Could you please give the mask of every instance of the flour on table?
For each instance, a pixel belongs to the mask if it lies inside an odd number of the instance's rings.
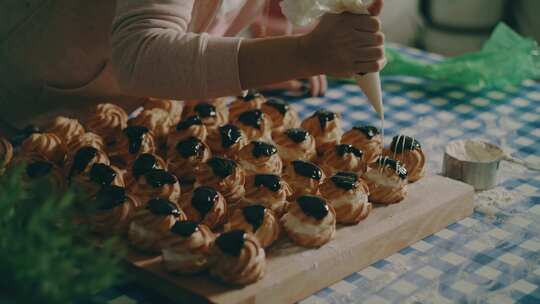
[[[497,187],[492,189],[475,193],[474,204],[475,211],[482,213],[489,217],[494,217],[497,213],[501,213],[511,205],[517,203],[526,197],[523,194],[516,191],[510,191],[502,187]]]

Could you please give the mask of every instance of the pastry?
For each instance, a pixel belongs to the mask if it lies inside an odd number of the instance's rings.
[[[162,243],[168,235],[169,231],[177,221],[187,219],[182,210],[178,208],[176,204],[166,199],[160,198],[156,198],[146,202],[145,207],[138,210],[133,217],[128,229],[128,238],[131,245],[139,250],[150,253],[160,253],[162,248]]]
[[[26,165],[25,171],[24,180],[28,182],[31,181],[37,181],[46,183],[47,186],[46,189],[51,189],[52,192],[57,193],[62,193],[66,188],[66,181],[62,171],[57,165],[52,162],[47,160],[35,159],[25,159]]]
[[[184,274],[194,274],[203,271],[208,267],[211,249],[215,238],[215,236],[209,228],[203,224],[198,224],[192,221],[186,220],[182,221],[178,221],[174,224],[165,238],[163,239],[161,253],[164,265],[166,270],[173,273]]]
[[[55,134],[62,139],[65,145],[68,146],[72,144],[79,137],[85,133],[85,130],[81,123],[76,119],[73,119],[61,116],[57,116],[50,127],[48,128],[47,132]]]
[[[89,172],[71,176],[70,185],[74,186],[76,190],[80,191],[80,193],[89,197],[93,197],[103,187],[111,185],[125,187],[124,174],[121,170],[114,166],[101,163],[96,163],[91,166]]]
[[[375,162],[382,153],[382,138],[377,128],[372,126],[364,126],[360,125],[354,127],[343,135],[341,142],[346,144],[350,144],[359,149],[363,151],[364,155],[364,161],[368,164]]]
[[[202,122],[201,118],[197,115],[193,115],[184,119],[177,124],[175,129],[171,130],[171,132],[167,140],[167,145],[169,148],[174,146],[178,142],[188,138],[193,137],[197,138],[202,141],[206,141],[208,134],[207,128]]]
[[[65,145],[62,141],[56,134],[50,133],[34,133],[25,140],[23,142],[20,149],[20,154],[28,156],[33,154],[37,154],[48,160],[53,162],[62,167],[67,155],[67,149]]]
[[[403,135],[398,135],[393,138],[389,149],[385,149],[384,154],[402,163],[407,170],[407,178],[409,182],[415,182],[424,176],[424,170],[426,159],[424,152],[422,150],[420,143],[415,139],[411,137]]]
[[[339,144],[343,133],[341,125],[341,114],[325,110],[317,110],[314,114],[303,121],[301,125],[302,128],[310,132],[314,137],[316,141],[316,146],[318,154],[321,155],[327,150]]]
[[[128,124],[134,126],[143,126],[150,130],[154,136],[159,146],[166,144],[168,135],[173,127],[174,123],[170,117],[168,112],[162,109],[158,108],[144,110],[136,117],[128,121]]]
[[[10,139],[11,144],[15,147],[19,147],[22,143],[25,140],[30,136],[35,133],[41,133],[41,132],[40,128],[35,125],[29,124],[31,125],[28,125],[22,129],[17,131]]]
[[[272,136],[275,143],[278,149],[278,153],[286,164],[287,164],[295,160],[302,160],[313,161],[317,157],[316,144],[315,138],[306,130],[298,128],[294,128],[281,132],[274,132]]]
[[[280,224],[276,217],[272,211],[259,204],[251,204],[245,207],[236,209],[229,218],[228,221],[224,226],[224,231],[239,230],[243,230],[252,233],[259,241],[263,248],[270,246],[273,242],[277,240],[280,234]]]
[[[101,136],[107,145],[112,144],[120,137],[122,132],[127,126],[128,116],[126,112],[120,107],[110,103],[103,103],[97,105],[94,112],[86,122],[86,126],[88,130]]]
[[[244,133],[240,128],[235,125],[231,124],[227,124],[220,127],[216,130],[210,133],[209,134],[206,142],[210,147],[214,155],[225,156],[232,159],[238,159],[238,154],[242,148],[248,144],[248,140]]]
[[[129,126],[122,131],[122,135],[116,144],[111,150],[109,155],[113,161],[123,167],[128,167],[141,153],[154,153],[156,150],[156,145],[152,131],[143,126],[136,126]]]
[[[5,171],[11,162],[13,158],[13,147],[11,143],[7,140],[1,137],[0,138],[0,175],[2,175]]]
[[[407,170],[401,163],[388,157],[381,157],[374,163],[370,164],[368,169],[362,177],[367,183],[369,190],[369,201],[374,203],[385,204],[390,204],[397,203],[404,199],[407,193]]]
[[[220,99],[217,99],[209,101],[201,102],[194,101],[187,102],[186,117],[194,115],[198,115],[201,119],[203,123],[209,131],[214,130],[223,125],[227,123],[229,119],[229,111],[226,105],[224,100]]]
[[[104,152],[93,147],[87,146],[89,147],[83,147],[75,152],[74,156],[67,162],[66,167],[66,175],[69,182],[75,177],[79,175],[84,175],[88,177],[91,169],[94,164],[101,163],[107,165],[111,165],[108,156]]]
[[[275,146],[265,142],[256,140],[258,141],[253,141],[239,152],[238,159],[239,164],[243,167],[247,174],[257,174],[261,173],[276,174],[281,174],[283,165],[280,157]]]
[[[172,172],[184,182],[193,182],[197,173],[200,169],[201,165],[210,159],[212,155],[209,147],[205,143],[194,137],[191,137],[177,143],[173,146],[169,147],[168,155],[170,170]]]
[[[293,199],[304,194],[310,194],[317,195],[319,192],[319,187],[324,181],[326,177],[322,169],[315,164],[307,161],[295,160],[285,169],[284,178],[293,189]]]
[[[331,149],[326,150],[320,161],[321,167],[325,172],[327,176],[331,176],[339,171],[355,172],[361,176],[366,171],[366,164],[363,160],[363,152],[350,144],[340,144]]]
[[[181,194],[181,188],[178,180],[174,174],[162,169],[152,169],[144,174],[142,178],[137,179],[137,181],[130,186],[131,192],[137,196],[141,201],[145,202],[155,198],[164,198],[177,204]]]
[[[233,230],[221,234],[216,240],[213,247],[213,254],[215,260],[210,269],[210,274],[224,282],[235,285],[246,285],[260,280],[264,275],[266,266],[265,253],[258,240],[253,234],[240,230]]]
[[[262,139],[271,141],[271,132],[272,124],[270,119],[259,109],[254,109],[256,110],[251,110],[241,113],[235,121],[235,124],[241,129],[242,129],[248,140]]]
[[[136,209],[142,206],[137,198],[125,191],[125,188],[117,186],[105,186],[97,193],[95,200],[95,209],[93,210],[88,218],[88,222],[91,231],[104,235],[111,236],[117,234],[122,234],[126,233],[132,218]]]
[[[238,96],[234,101],[232,101],[229,107],[230,117],[231,121],[237,119],[241,113],[251,110],[260,109],[262,105],[266,100],[264,96],[258,92],[254,90],[248,90],[246,95],[242,96]]]
[[[167,170],[168,168],[167,163],[160,157],[154,154],[148,153],[144,153],[139,155],[135,161],[131,165],[126,174],[126,185],[130,186],[144,176],[148,172],[154,169],[160,169]]]
[[[219,157],[214,157],[210,159],[202,166],[200,171],[196,178],[195,186],[208,186],[215,189],[221,193],[229,204],[235,204],[242,198],[245,192],[244,186],[245,182],[245,171],[236,162],[230,159]]]
[[[167,112],[173,124],[175,125],[181,120],[183,109],[183,103],[180,101],[167,99],[149,98],[143,103],[143,108],[148,110],[149,109],[154,109],[156,108],[164,110]]]
[[[300,127],[300,120],[297,112],[290,107],[289,103],[282,99],[274,98],[270,98],[262,105],[261,109],[270,119],[272,123],[272,128],[274,132],[282,132],[288,129]]]
[[[84,147],[90,146],[102,151],[106,151],[106,147],[104,142],[100,135],[90,132],[86,132],[81,135],[74,138],[68,146],[69,153],[73,153]]]
[[[194,189],[189,198],[185,201],[181,203],[181,207],[185,212],[188,219],[205,225],[212,229],[216,228],[224,223],[227,215],[227,204],[222,194],[210,187],[205,186],[201,186]]]
[[[256,202],[272,210],[279,218],[285,211],[288,206],[287,197],[291,196],[293,192],[289,184],[278,175],[266,174],[249,175],[246,179],[245,190],[245,200],[248,202]]]
[[[298,245],[305,247],[319,247],[330,241],[334,236],[336,228],[336,216],[335,211],[332,206],[328,204],[324,198],[317,196],[305,195],[299,197],[290,207],[286,214],[281,219],[284,229],[291,240]]]
[[[352,172],[337,172],[335,175],[325,181],[320,188],[321,196],[327,199],[327,202],[335,209],[337,222],[341,224],[355,224],[367,217],[372,208],[372,204],[368,202],[369,190],[367,184],[359,178],[357,174]]]

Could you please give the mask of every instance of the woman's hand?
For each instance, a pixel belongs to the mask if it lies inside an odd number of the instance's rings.
[[[301,37],[299,42],[301,51],[304,55],[304,65],[310,74],[351,75],[359,73],[378,72],[384,65],[384,36],[380,31],[380,22],[378,18],[373,16],[345,13],[341,14],[328,14],[324,16],[318,26],[311,32]],[[375,1],[369,9],[371,14],[376,15],[381,11],[382,1]]]

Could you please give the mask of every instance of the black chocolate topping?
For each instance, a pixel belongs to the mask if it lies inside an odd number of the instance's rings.
[[[129,126],[123,130],[123,132],[128,139],[129,145],[129,153],[134,154],[138,152],[141,148],[144,135],[149,132],[149,129],[143,126]]]
[[[21,130],[20,130],[12,137],[10,141],[12,145],[16,147],[22,144],[22,142],[33,134],[36,133],[40,133],[41,131],[38,126],[32,125],[28,125]]]
[[[319,109],[321,110],[317,110],[313,115],[313,116],[318,118],[321,129],[321,130],[325,130],[327,123],[334,120],[336,115],[335,113],[324,109]]]
[[[274,98],[269,98],[265,104],[274,108],[284,116],[289,109],[289,103],[282,99]]]
[[[421,146],[419,142],[415,139],[411,137],[403,135],[397,135],[395,136],[394,136],[390,146],[391,152],[396,153],[401,153],[405,151],[403,150],[412,150],[421,149]]]
[[[277,153],[277,151],[276,147],[271,144],[265,142],[259,141],[252,141],[251,144],[253,145],[252,154],[255,158],[260,158],[258,157],[264,156],[269,157]]]
[[[100,189],[96,197],[96,199],[99,203],[98,209],[103,210],[109,210],[119,206],[124,203],[127,199],[125,188],[119,186],[111,185],[107,185]]]
[[[109,185],[113,182],[117,175],[116,171],[111,167],[105,164],[99,163],[93,165],[90,171],[90,180],[95,183],[103,186],[105,185]]]
[[[137,178],[145,174],[149,171],[153,169],[157,169],[158,167],[158,163],[156,158],[154,155],[147,153],[143,153],[135,160],[132,166],[132,168],[133,176]]]
[[[219,129],[221,140],[222,147],[227,148],[228,148],[238,142],[242,135],[240,129],[236,126],[231,124],[227,124],[219,128]]]
[[[226,178],[228,176],[232,174],[237,166],[237,163],[234,161],[226,158],[216,157],[212,157],[207,163],[211,168],[214,174],[215,175],[222,178]]]
[[[395,170],[395,172],[401,179],[405,179],[407,176],[407,172],[406,168],[399,162],[386,156],[384,157],[379,157],[376,162],[381,166],[385,166],[389,167],[394,170]]]
[[[372,139],[375,136],[379,134],[379,132],[377,128],[373,126],[365,125],[359,125],[352,128],[355,130],[357,130],[363,133],[368,139]]]
[[[203,153],[205,148],[202,142],[198,139],[194,137],[191,137],[177,143],[176,148],[177,152],[184,158],[188,158],[192,156],[199,156]]]
[[[198,211],[203,218],[210,212],[219,198],[217,191],[212,188],[204,186],[196,188],[193,192],[192,198],[191,202],[193,207]]]
[[[265,207],[261,205],[252,205],[250,206],[244,207],[242,210],[243,215],[247,222],[253,227],[253,231],[255,231],[263,224],[264,220],[265,211]]]
[[[202,121],[200,117],[197,115],[193,115],[179,122],[176,127],[176,130],[179,131],[185,130],[192,126],[197,125],[202,125]]]
[[[75,155],[74,160],[69,172],[68,179],[71,179],[72,175],[78,174],[84,171],[87,167],[92,159],[98,154],[98,150],[93,147],[84,147],[79,149]]]
[[[338,172],[333,176],[331,177],[331,181],[339,188],[341,188],[345,190],[349,190],[356,189],[358,186],[358,177],[356,173],[350,172]]]
[[[153,169],[145,173],[145,176],[146,182],[154,188],[158,188],[163,186],[167,184],[173,184],[177,182],[177,178],[174,175],[167,171],[162,169]]]
[[[183,237],[189,237],[194,233],[198,231],[199,231],[198,224],[195,222],[187,220],[183,221],[177,221],[171,228],[171,232],[175,234],[179,235]]]
[[[297,160],[296,160],[292,162],[292,163],[296,173],[302,176],[313,179],[320,180],[322,177],[322,171],[318,166],[313,163],[305,161]]]
[[[198,114],[201,118],[205,118],[214,117],[216,116],[216,107],[208,103],[200,103],[196,105],[194,109]]]
[[[50,173],[51,169],[52,169],[53,165],[51,162],[45,161],[35,161],[35,162],[28,164],[26,168],[26,173],[28,177],[33,178],[37,178],[42,177]]]
[[[278,175],[268,174],[256,174],[254,180],[254,185],[257,187],[263,186],[270,190],[270,191],[275,192],[279,191],[281,188],[281,179]]]
[[[262,111],[257,109],[256,110],[252,110],[244,112],[239,116],[238,120],[243,124],[249,126],[253,128],[260,129],[263,119],[264,115]]]
[[[363,153],[362,151],[353,146],[349,144],[341,144],[336,146],[336,151],[338,155],[342,157],[346,154],[352,153],[353,154],[357,157],[362,157]]]
[[[300,196],[297,200],[297,202],[305,214],[314,218],[318,220],[322,220],[328,214],[329,210],[328,206],[326,202],[323,198],[316,196],[309,195]]]
[[[153,214],[157,215],[161,215],[165,216],[170,215],[178,216],[180,215],[180,211],[177,206],[177,205],[170,201],[166,199],[160,198],[156,198],[150,200],[147,205],[147,209],[149,209]]]
[[[216,239],[215,243],[220,249],[222,251],[226,254],[232,256],[239,256],[244,246],[245,240],[245,231],[241,230],[232,230],[222,234]]]
[[[250,101],[258,97],[262,96],[261,93],[256,90],[251,89],[249,90],[248,90],[246,94],[242,96],[237,96],[240,98],[244,101]]]
[[[300,143],[306,140],[306,139],[309,135],[309,132],[303,129],[297,128],[291,128],[293,129],[288,129],[286,132],[286,134],[290,139],[296,143]]]

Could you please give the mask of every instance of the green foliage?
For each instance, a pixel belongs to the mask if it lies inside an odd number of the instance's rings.
[[[98,248],[86,241],[83,225],[74,224],[74,195],[70,193],[63,194],[53,193],[46,183],[38,181],[30,184],[21,182],[22,169],[16,168],[0,179],[0,275],[0,303],[64,303],[68,303],[96,292],[111,285],[115,280],[120,271],[118,247],[113,240],[106,241]]]

